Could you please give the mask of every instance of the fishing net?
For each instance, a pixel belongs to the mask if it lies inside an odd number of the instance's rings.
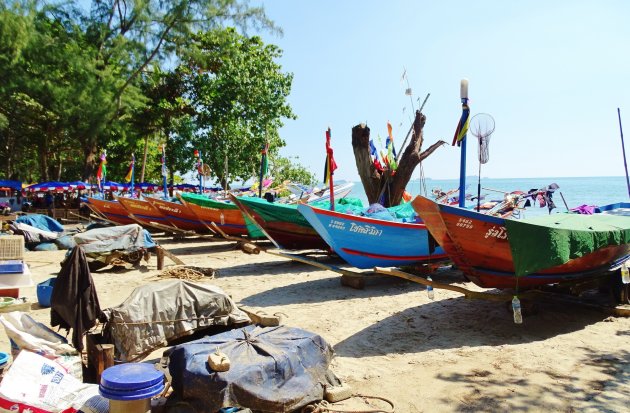
[[[472,117],[469,129],[474,136],[478,138],[479,146],[479,160],[480,164],[486,164],[489,160],[489,151],[490,139],[495,127],[494,119],[491,115],[484,113],[479,113]]]

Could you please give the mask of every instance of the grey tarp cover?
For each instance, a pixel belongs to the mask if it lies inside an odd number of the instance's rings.
[[[131,252],[145,248],[145,243],[143,230],[141,226],[137,224],[129,224],[131,225],[118,226],[94,229],[74,235],[74,239],[76,244],[81,246],[85,253],[107,253],[116,250],[123,250],[127,252]]]
[[[122,304],[104,311],[108,319],[107,332],[111,337],[115,346],[117,357],[123,361],[132,361],[164,345],[166,341],[192,334],[195,330],[217,325],[226,326],[250,321],[249,317],[239,309],[230,297],[218,287],[177,280],[167,280],[144,285],[136,288]]]
[[[272,327],[260,327],[252,325],[176,346],[170,351],[169,368],[172,378],[171,384],[174,390],[169,403],[176,402],[188,404],[194,412],[214,412],[223,407],[235,406],[249,408],[254,411],[271,412],[292,412],[309,404],[323,399],[324,385],[329,382],[329,366],[333,353],[332,348],[321,336],[301,329],[284,326]],[[226,372],[216,372],[210,369],[206,359],[218,348],[229,357],[230,369]]]

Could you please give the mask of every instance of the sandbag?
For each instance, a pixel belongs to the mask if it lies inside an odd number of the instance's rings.
[[[33,248],[34,251],[55,251],[59,249],[55,243],[53,242],[46,242],[38,244],[34,247]]]

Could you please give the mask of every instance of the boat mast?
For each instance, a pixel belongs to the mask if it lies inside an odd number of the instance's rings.
[[[630,179],[628,174],[627,159],[626,161],[625,147],[623,133],[621,119],[620,114],[620,110],[618,107],[618,116],[620,131],[622,147],[622,151],[623,155],[624,163],[626,178],[629,197],[630,197]]]
[[[459,197],[459,207],[465,207],[466,175],[466,139],[465,134],[461,141],[461,149],[460,172]],[[463,107],[467,105],[468,99],[468,79],[462,79],[460,83],[460,94],[461,102]]]

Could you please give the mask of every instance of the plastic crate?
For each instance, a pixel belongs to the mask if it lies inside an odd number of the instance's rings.
[[[4,236],[0,236],[0,260],[22,260],[24,255],[24,250],[25,246],[24,241],[24,237],[17,235],[8,235]]]

